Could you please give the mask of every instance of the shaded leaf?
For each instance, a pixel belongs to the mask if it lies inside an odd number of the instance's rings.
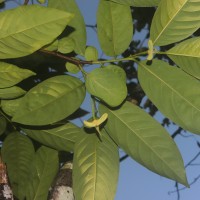
[[[39,84],[35,87],[30,90],[24,97],[13,117],[12,121],[28,125],[45,125],[50,124],[63,119],[71,114],[79,108],[85,96],[85,88],[83,83],[77,78],[65,75],[59,75],[61,76],[56,76],[48,79]]]
[[[105,54],[109,56],[116,56],[124,52],[128,47],[132,39],[133,31],[133,27],[131,11],[129,6],[117,4],[113,2],[104,0],[100,0],[97,12],[97,29],[98,37],[100,44],[101,47]]]
[[[200,82],[184,72],[180,69],[171,66],[163,61],[158,60],[154,60],[151,66],[146,65],[144,61],[139,63],[139,69],[138,74],[140,83],[143,89],[149,98],[160,111],[168,118],[183,128],[194,133],[200,134],[200,126],[199,122],[200,118],[200,101],[198,100],[200,92]]]
[[[149,7],[158,6],[158,5],[161,0],[109,0],[111,1],[122,4],[131,6],[140,7]]]
[[[6,130],[7,122],[5,118],[1,115],[0,116],[0,135],[2,135],[5,131]]]
[[[35,153],[33,145],[30,139],[27,137],[18,133],[19,132],[15,132],[7,136],[7,137],[4,142],[3,145],[1,152],[2,154],[3,162],[5,162],[7,166],[9,179],[11,184],[11,186],[15,196],[20,200],[24,200],[25,194],[29,180],[28,179],[30,171],[31,164],[30,164],[33,158]]]
[[[106,199],[113,200],[115,195],[118,177],[119,167],[119,160],[118,149],[114,142],[108,136],[105,131],[102,131],[102,142],[97,138],[95,134],[89,134],[85,137],[83,137],[80,141],[76,143],[75,148],[74,158],[73,165],[73,188],[75,195],[76,200],[99,200]]]
[[[171,0],[166,0],[168,1],[162,0],[164,1],[161,1],[157,9],[152,21],[150,33],[150,38],[153,42],[154,45],[158,45],[161,46],[173,43],[181,40],[186,38],[195,32],[200,26],[200,17],[199,13],[200,7],[200,1],[186,0],[181,0],[177,1]]]
[[[75,43],[72,37],[65,37],[61,39],[58,41],[58,51],[64,54],[65,54],[69,53],[73,51],[75,47]]]
[[[13,99],[21,96],[25,94],[27,92],[19,87],[15,86],[12,87],[3,89],[0,89],[0,98],[3,99]]]
[[[32,163],[31,162],[32,167],[30,173],[30,177],[29,182],[27,187],[26,198],[28,200],[43,200],[47,199],[49,189],[56,174],[57,173],[59,164],[58,159],[58,152],[55,150],[43,146],[38,149],[38,150]]]
[[[48,2],[48,6],[54,8],[72,13],[76,16],[70,21],[69,25],[73,30],[73,31],[70,35],[70,37],[74,40],[75,44],[75,46],[74,50],[77,54],[84,55],[85,48],[86,44],[86,30],[85,26],[84,19],[77,5],[75,0],[49,0]]]
[[[74,150],[74,146],[75,142],[79,140],[83,135],[82,129],[81,129],[73,124],[72,123],[68,123],[60,127],[44,130],[37,130],[23,129],[23,130],[28,136],[37,141],[43,144],[51,147],[60,151],[66,151],[70,152]]]
[[[87,90],[89,93],[99,98],[104,101],[109,105],[115,107],[113,106],[117,106],[122,103],[125,98],[126,98],[127,94],[126,82],[122,79],[118,71],[110,70],[107,67],[103,68],[98,68],[94,69],[91,73],[87,74],[86,78],[86,82],[85,82]],[[116,65],[116,69],[118,68]]]
[[[1,30],[0,35],[0,59],[11,58],[15,58],[20,57],[31,54],[45,45],[50,43],[62,32],[73,16],[72,14],[65,12],[59,11],[55,9],[34,5],[28,6],[20,6],[14,9],[5,11],[0,13],[0,26]],[[11,23],[14,21],[16,23]]]
[[[167,51],[167,55],[182,69],[193,76],[199,79],[200,79],[200,39],[199,37],[197,38],[192,38],[184,41],[180,43],[174,47]]]
[[[2,62],[0,62],[0,74],[1,72],[0,81],[0,88],[4,88],[13,86],[25,79],[31,76],[35,75],[35,73],[31,71],[26,69],[22,69],[14,65],[8,63]]]
[[[120,109],[115,110],[111,110],[104,106],[100,104],[100,113],[108,113],[108,119],[105,127],[109,134],[120,147],[130,156],[135,160],[147,168],[154,172],[166,177],[177,181],[185,185],[188,185],[186,177],[183,163],[182,158],[173,140],[163,127],[149,115],[141,109],[135,105],[127,101]]]

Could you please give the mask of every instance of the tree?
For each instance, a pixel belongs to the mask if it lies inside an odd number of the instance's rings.
[[[47,199],[49,189],[59,169],[60,165],[73,158],[73,191],[77,200],[92,199],[114,199],[117,183],[120,158],[117,149],[122,148],[129,156],[147,168],[156,173],[187,186],[188,184],[181,155],[174,141],[160,123],[153,118],[154,114],[157,109],[167,117],[163,122],[163,126],[168,122],[168,118],[181,127],[179,132],[183,129],[198,135],[200,130],[198,119],[200,107],[198,100],[199,88],[199,52],[198,37],[194,37],[194,33],[199,29],[199,10],[200,2],[188,0],[176,2],[172,0],[155,0],[151,1],[143,0],[100,0],[97,12],[97,26],[92,26],[97,32],[100,45],[103,52],[107,55],[107,59],[99,58],[97,49],[92,46],[86,46],[86,27],[82,16],[74,0],[49,0],[47,7],[36,5],[27,5],[29,1],[25,1],[23,6],[1,12],[0,23],[1,28],[0,35],[0,66],[1,130],[3,146],[1,152],[3,161],[7,166],[8,174],[14,195],[19,199]],[[80,108],[86,95],[86,91],[90,94],[92,118],[83,122],[84,127],[79,127],[70,120],[79,118],[87,112]],[[148,49],[141,42],[131,41],[134,33],[133,27],[140,31],[146,24],[150,31],[144,38],[148,38]],[[154,18],[144,19],[136,16],[137,22],[136,27],[131,16],[145,9],[136,7],[151,7],[147,10]],[[146,94],[149,99],[141,109],[141,101]],[[89,66],[92,70],[86,73],[85,66]],[[144,110],[150,107],[150,115]],[[137,79],[136,83],[132,82],[132,78]],[[81,73],[83,80],[78,78]],[[55,182],[53,189],[57,186]]]

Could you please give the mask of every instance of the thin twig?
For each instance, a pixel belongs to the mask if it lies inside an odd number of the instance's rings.
[[[183,129],[180,127],[170,136],[174,139],[178,134],[180,134]]]

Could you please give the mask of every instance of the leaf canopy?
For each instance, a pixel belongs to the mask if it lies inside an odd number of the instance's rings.
[[[109,137],[106,132],[102,130],[102,143],[95,134],[89,134],[84,137],[78,142],[76,143],[75,148],[73,164],[73,188],[75,195],[76,200],[99,200],[106,199],[113,200],[115,195],[118,177],[119,167],[119,161],[118,148]]]
[[[149,98],[155,105],[164,115],[183,128],[191,132],[195,133],[200,134],[200,125],[198,122],[200,119],[200,101],[198,100],[200,92],[200,85],[199,81],[195,79],[181,70],[175,67],[171,66],[165,62],[160,60],[154,60],[151,66],[146,65],[144,61],[139,63],[139,69],[138,74],[140,83],[143,89]]]
[[[73,17],[73,15],[69,13],[65,12],[59,11],[55,9],[34,5],[28,6],[21,6],[11,10],[7,10],[0,13],[0,30],[1,28],[0,37],[0,59],[11,58],[15,58],[25,56],[30,54],[34,52],[44,46],[52,42],[62,32],[69,22]]]
[[[85,88],[83,82],[76,78],[71,76],[63,75],[59,75],[61,76],[56,76],[48,79],[39,84],[30,90],[24,97],[21,102],[12,119],[12,121],[28,125],[47,125],[56,122],[65,118],[77,110],[80,106],[85,97]]]
[[[129,102],[125,102],[122,107],[116,110],[112,110],[100,104],[100,113],[108,113],[108,119],[105,128],[116,143],[120,147],[130,156],[135,160],[147,168],[154,172],[166,177],[177,181],[185,185],[188,185],[186,177],[183,163],[182,158],[172,138],[168,134],[162,126],[149,115],[144,111],[135,105]]]

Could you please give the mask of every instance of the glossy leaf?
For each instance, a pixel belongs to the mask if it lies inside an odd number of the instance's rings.
[[[65,54],[69,53],[73,51],[75,47],[75,42],[72,37],[65,37],[63,38],[58,41],[58,51],[64,54]]]
[[[114,107],[120,105],[126,97],[127,95],[127,90],[125,81],[121,78],[119,74],[112,70],[110,70],[105,67],[106,68],[98,68],[94,69],[91,73],[87,74],[86,79],[86,87],[88,92],[104,101],[109,105]],[[117,65],[116,68],[118,68]]]
[[[199,79],[200,79],[200,39],[199,37],[197,38],[192,38],[184,41],[180,43],[174,47],[167,51],[167,55],[182,69],[193,76]]]
[[[75,0],[49,0],[48,2],[48,6],[54,8],[72,13],[76,16],[70,21],[69,26],[73,29],[72,32],[71,34],[70,32],[70,37],[73,38],[74,42],[75,42],[75,46],[74,50],[77,54],[84,55],[85,48],[86,44],[86,30],[85,26],[84,19],[77,5]]]
[[[20,6],[14,9],[5,11],[0,13],[0,30],[1,28],[0,37],[0,59],[11,58],[15,58],[20,57],[31,54],[45,45],[51,43],[64,29],[71,19],[72,19],[73,15],[69,13],[60,11],[53,9],[35,5],[29,6]]]
[[[30,172],[31,162],[35,154],[34,148],[30,139],[27,137],[18,133],[19,132],[15,132],[11,134],[5,139],[5,140],[1,151],[3,160],[6,163],[8,171],[8,174],[11,185],[13,191],[15,196],[20,200],[24,200],[25,194],[29,180],[28,179]]]
[[[0,116],[0,135],[2,135],[5,131],[7,126],[7,122],[5,118],[1,115]]]
[[[181,70],[175,67],[170,66],[165,61],[154,60],[151,66],[146,65],[145,62],[141,62],[139,66],[139,80],[142,87],[146,94],[149,98],[154,104],[164,115],[183,128],[194,133],[200,134],[200,126],[199,122],[200,118],[200,103],[199,99],[200,93],[200,84],[198,80],[192,77]]]
[[[177,181],[185,185],[187,185],[183,162],[180,154],[173,140],[163,127],[149,115],[144,111],[135,105],[127,101],[120,109],[115,110],[111,110],[101,104],[100,109],[100,113],[108,113],[108,119],[105,127],[109,134],[120,147],[130,156],[135,160],[147,168],[154,172],[166,177]]]
[[[97,29],[98,37],[100,44],[101,47],[105,54],[109,56],[116,56],[124,52],[128,47],[132,39],[133,31],[133,27],[131,11],[129,6],[117,4],[113,2],[104,0],[100,0],[97,12]]]
[[[22,98],[17,98],[19,99],[7,100],[1,100],[1,107],[2,109],[7,115],[12,116],[14,115],[22,100]]]
[[[150,38],[153,42],[154,45],[158,45],[161,46],[173,43],[181,40],[186,38],[195,32],[200,26],[200,17],[199,13],[200,7],[200,1],[186,0],[181,0],[177,1],[171,0],[166,0],[168,1],[162,0],[164,1],[161,1],[157,9],[152,21],[150,33]]]
[[[140,7],[151,7],[158,6],[158,5],[161,0],[109,0],[120,4],[122,4],[131,6]]]
[[[98,52],[96,48],[92,46],[88,46],[85,51],[85,55],[84,55],[86,60],[89,61],[94,61],[98,59]]]
[[[37,130],[23,129],[23,130],[28,136],[37,141],[43,144],[51,147],[60,151],[66,151],[70,152],[74,150],[74,146],[75,142],[79,140],[83,135],[82,129],[81,129],[73,124],[72,123],[68,123],[60,127],[50,129],[42,130]]]
[[[30,177],[29,182],[27,187],[26,198],[28,200],[43,200],[47,199],[49,189],[58,170],[59,163],[58,160],[58,152],[55,150],[42,146],[36,153],[35,157],[32,163],[31,162],[32,168],[31,166]]]
[[[29,77],[35,75],[35,73],[29,70],[20,68],[14,65],[8,63],[2,62],[0,62],[0,75],[1,73],[0,80],[0,88],[4,88],[14,86],[16,84]]]
[[[83,83],[77,78],[65,75],[61,75],[59,76],[53,77],[46,80],[39,84],[35,87],[30,90],[24,97],[13,118],[12,117],[12,121],[28,125],[45,125],[53,123],[63,119],[71,114],[77,110],[80,106],[85,96],[85,88]]]
[[[3,99],[13,99],[21,96],[25,94],[27,92],[25,91],[19,87],[15,86],[12,87],[8,88],[0,89],[0,98]]]
[[[111,140],[105,131],[102,131],[102,143],[95,134],[90,134],[83,138],[75,145],[75,149],[73,165],[73,188],[75,195],[76,200],[99,200],[106,199],[113,200],[115,195],[118,177],[119,167],[119,160],[118,149],[114,142]]]

